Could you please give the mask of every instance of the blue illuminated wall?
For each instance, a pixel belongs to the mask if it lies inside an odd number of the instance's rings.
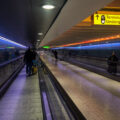
[[[6,62],[4,61],[8,61],[12,59],[20,56],[21,55],[20,53],[21,49],[23,51],[24,50],[25,51],[27,47],[18,43],[15,42],[4,37],[0,36],[0,64]]]
[[[115,52],[118,57],[120,57],[120,42],[115,43],[98,44],[88,45],[76,46],[72,47],[68,47],[54,48],[54,50],[56,50],[61,54],[68,54],[72,56],[86,56],[97,57],[101,57],[105,58],[110,56],[112,53],[112,51],[116,51]]]

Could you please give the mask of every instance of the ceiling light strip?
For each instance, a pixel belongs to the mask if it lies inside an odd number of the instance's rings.
[[[8,42],[18,46],[23,48],[27,48],[27,47],[23,45],[13,41],[1,36],[0,35],[0,40]]]

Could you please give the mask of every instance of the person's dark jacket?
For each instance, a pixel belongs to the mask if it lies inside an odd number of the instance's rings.
[[[57,51],[54,51],[54,55],[56,59],[58,58],[57,53]]]
[[[27,63],[31,63],[33,59],[33,54],[31,50],[29,48],[25,53],[24,58],[24,62]]]
[[[37,52],[33,50],[32,52],[33,60],[36,60],[37,53],[35,53]]]
[[[108,60],[108,65],[116,66],[118,61],[118,58],[114,55],[113,55],[109,57]]]

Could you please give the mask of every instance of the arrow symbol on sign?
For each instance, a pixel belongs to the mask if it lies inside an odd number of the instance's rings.
[[[98,21],[99,16],[100,15],[96,15]]]

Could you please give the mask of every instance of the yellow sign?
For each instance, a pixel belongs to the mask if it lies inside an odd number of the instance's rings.
[[[120,15],[116,15],[104,14],[94,14],[94,24],[97,25],[120,25]]]

